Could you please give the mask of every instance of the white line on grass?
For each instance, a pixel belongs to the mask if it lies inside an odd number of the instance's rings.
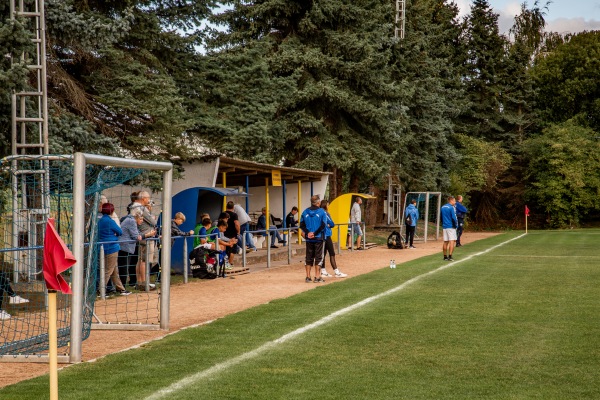
[[[530,258],[570,258],[568,259],[575,258],[582,258],[595,259],[600,258],[600,256],[588,256],[570,255],[566,256],[556,255],[538,255],[518,254],[503,254],[499,255],[496,255],[496,257],[509,257]]]
[[[442,266],[436,269],[414,277],[398,286],[349,306],[339,310],[313,323],[295,330],[263,345],[253,350],[213,366],[207,369],[184,378],[158,391],[146,398],[146,400],[156,400],[168,397],[175,392],[193,384],[202,379],[214,376],[218,376],[218,373],[243,362],[251,359],[273,348],[313,329],[321,326],[341,316],[364,306],[376,300],[402,290],[421,279],[434,274],[457,264],[487,253],[515,240],[519,239],[527,234],[523,234],[491,247],[483,251],[470,255],[465,258],[452,262],[447,262]]]

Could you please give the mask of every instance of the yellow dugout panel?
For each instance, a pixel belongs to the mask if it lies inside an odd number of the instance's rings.
[[[343,239],[341,243],[341,248],[346,250],[347,246],[346,240],[347,232],[347,228],[349,223],[350,211],[355,197],[360,197],[364,199],[374,199],[375,197],[368,194],[358,193],[348,193],[337,197],[329,205],[329,212],[335,224],[340,226],[339,232]],[[338,235],[338,228],[336,227],[332,229],[332,240],[335,242],[339,240]]]

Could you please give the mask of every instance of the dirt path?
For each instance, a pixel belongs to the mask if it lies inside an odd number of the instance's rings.
[[[187,285],[179,285],[171,287],[171,316],[170,333],[186,327],[216,319],[275,299],[284,298],[317,287],[314,283],[308,284],[304,282],[304,266],[302,260],[289,265],[282,265],[248,274],[236,276],[232,279],[219,279],[208,281],[191,280]],[[383,246],[365,251],[344,252],[336,258],[340,269],[351,277],[385,267],[392,257],[399,264],[428,255],[441,253],[442,241],[416,244],[417,248],[409,250],[389,250]],[[88,361],[141,344],[147,341],[165,336],[169,332],[161,331],[109,331],[93,330],[89,338],[82,343],[83,361]],[[23,363],[0,363],[1,387],[48,373],[47,364]],[[469,233],[462,238],[463,244],[493,236],[498,233]],[[327,279],[325,284],[331,284],[341,279],[332,277]],[[211,303],[203,300],[207,298],[212,298]],[[373,260],[383,260],[374,264]],[[213,304],[220,304],[216,309]]]

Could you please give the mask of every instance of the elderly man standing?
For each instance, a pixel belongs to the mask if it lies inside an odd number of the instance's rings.
[[[154,255],[155,245],[154,240],[149,243],[145,239],[154,237],[157,233],[156,228],[156,221],[147,208],[151,202],[151,195],[146,191],[140,191],[138,194],[137,200],[131,205],[130,210],[138,209],[142,211],[142,215],[143,219],[142,223],[137,227],[142,240],[139,245],[139,257],[136,269],[136,274],[138,289],[145,290],[146,281],[146,268],[147,264],[151,264]],[[149,284],[150,290],[155,289],[155,285]],[[150,260],[146,259],[150,256]]]
[[[304,234],[306,245],[306,256],[305,263],[306,275],[305,282],[311,283],[311,267],[315,266],[315,275],[314,282],[325,282],[321,276],[321,265],[322,265],[326,226],[327,226],[327,213],[320,207],[321,201],[318,195],[311,196],[311,206],[302,212],[300,227]]]
[[[361,223],[362,219],[360,206],[362,203],[362,198],[356,197],[355,202],[352,207],[350,217],[350,221],[353,227],[354,233],[357,234],[356,247],[357,250],[362,250],[361,246],[362,242],[362,238],[363,234],[361,228]],[[351,246],[354,238],[350,238]]]

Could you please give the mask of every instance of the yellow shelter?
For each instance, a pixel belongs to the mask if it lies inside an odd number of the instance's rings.
[[[352,202],[356,197],[360,197],[364,199],[372,199],[377,198],[368,194],[358,193],[349,193],[339,196],[331,202],[328,207],[328,210],[335,224],[340,226],[339,232],[343,240],[340,243],[342,249],[347,249],[347,244],[345,239],[347,235],[347,228],[349,221],[350,211],[352,206]],[[341,240],[338,237],[338,230],[337,227],[332,229],[332,240],[335,242]]]

